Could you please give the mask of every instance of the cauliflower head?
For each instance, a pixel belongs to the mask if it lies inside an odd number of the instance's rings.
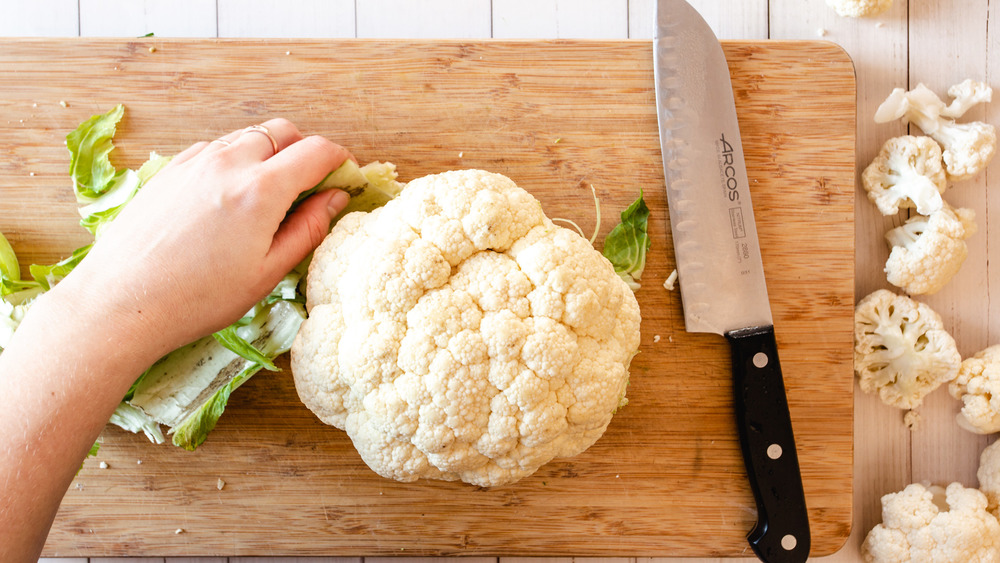
[[[869,563],[893,563],[907,561],[943,563],[1000,562],[1000,523],[994,515],[987,511],[987,498],[980,490],[967,488],[956,482],[944,488],[910,484],[900,492],[887,494],[881,498],[883,523],[877,525],[869,532],[862,545],[862,558]]]
[[[980,464],[977,473],[980,489],[985,495],[988,501],[988,510],[1000,519],[1000,441],[995,441],[985,448],[980,455]]]
[[[344,215],[315,253],[308,273],[306,294],[308,315],[291,350],[292,370],[299,397],[322,421],[345,430],[368,466],[382,476],[406,482],[422,478],[463,481],[480,486],[498,486],[523,478],[554,458],[574,456],[591,446],[605,431],[615,411],[624,404],[629,365],[639,346],[640,312],[633,293],[611,265],[589,242],[573,231],[552,224],[537,200],[505,176],[478,170],[449,171],[411,181],[397,198],[371,212]]]
[[[976,232],[975,213],[970,209],[954,209],[945,204],[941,209],[927,217],[919,215],[910,218],[901,226],[887,232],[885,236],[891,250],[885,265],[887,281],[911,294],[932,294],[941,290],[959,271],[968,254],[968,248],[965,240]]]
[[[903,409],[913,409],[919,406],[926,395],[942,384],[954,379],[959,369],[961,359],[954,339],[945,331],[941,317],[927,305],[881,288],[858,302],[855,313],[855,334],[854,367],[861,389],[868,393],[877,393],[884,403]]]
[[[864,17],[877,15],[882,13],[889,9],[892,4],[892,0],[827,0],[827,4],[834,9],[839,16],[848,17]]]
[[[946,190],[947,184],[942,162],[941,148],[932,138],[924,136],[901,136],[887,140],[876,157],[862,174],[862,183],[870,199],[884,216],[898,213],[901,208],[915,208],[922,215],[928,215],[941,209],[944,204],[941,195]]]
[[[953,121],[977,104],[991,101],[992,91],[990,85],[969,79],[952,86],[947,93],[954,99],[947,105],[932,91],[923,84],[918,84],[912,91],[896,88],[879,107],[873,118],[878,124],[902,118],[905,122],[915,124],[925,133],[941,144],[947,179],[952,182],[962,181],[973,177],[986,168],[995,154],[997,141],[995,129],[991,124],[979,121],[959,124]]]
[[[954,398],[962,400],[963,406],[956,418],[959,425],[968,431],[980,434],[988,434],[1000,432],[1000,345],[994,345],[979,352],[972,357],[963,360],[956,377],[949,385],[949,392]]]

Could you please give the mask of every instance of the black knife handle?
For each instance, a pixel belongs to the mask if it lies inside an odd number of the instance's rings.
[[[810,537],[808,517],[790,417],[777,350],[773,326],[763,326],[731,331],[725,335],[732,349],[736,420],[745,466],[757,506],[758,521],[747,537],[754,552],[761,560],[770,563],[790,563],[807,561],[810,549]]]

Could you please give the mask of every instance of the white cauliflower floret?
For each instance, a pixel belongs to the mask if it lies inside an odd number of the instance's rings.
[[[974,81],[970,79],[966,80],[949,88],[948,95],[953,98],[952,102],[940,112],[944,117],[957,118],[962,116],[972,107],[980,103],[991,102],[992,90],[990,86],[982,82]]]
[[[975,213],[970,209],[954,209],[946,204],[941,209],[927,217],[919,215],[910,218],[901,226],[888,231],[885,236],[891,250],[885,266],[887,281],[911,294],[932,294],[941,290],[959,271],[969,252],[965,240],[976,232]]]
[[[976,104],[991,101],[992,89],[984,83],[968,80],[950,87],[949,94],[955,99],[947,106],[937,95],[921,83],[909,92],[897,87],[877,109],[874,119],[880,123],[902,118],[906,122],[915,124],[925,133],[942,145],[946,171],[949,181],[956,182],[971,178],[986,168],[996,151],[997,137],[993,125],[978,121],[960,124],[954,121]]]
[[[944,147],[943,157],[948,177],[953,182],[963,181],[973,177],[986,168],[994,155],[996,150],[997,139],[995,129],[992,124],[977,121],[966,123],[955,123],[939,129],[932,137]]]
[[[827,4],[835,10],[838,15],[846,17],[864,17],[877,15],[889,9],[892,4],[892,0],[827,0]]]
[[[882,401],[888,405],[904,409],[913,409],[919,406],[926,395],[942,384],[953,379],[958,371],[961,359],[954,340],[944,329],[941,317],[928,306],[901,295],[882,289],[872,293],[858,303],[855,314],[854,368],[862,390],[868,393],[877,393]]]
[[[868,563],[896,563],[909,561],[935,563],[987,563],[1000,562],[1000,523],[994,515],[987,511],[987,497],[977,489],[967,488],[956,482],[944,489],[913,484],[896,493],[882,496],[882,523],[877,525],[869,532],[862,545],[862,558]]]
[[[1000,441],[995,441],[985,448],[980,455],[980,464],[977,473],[980,489],[985,495],[988,501],[988,510],[1000,519]]]
[[[1000,432],[1000,345],[994,345],[979,352],[972,357],[963,360],[956,378],[949,384],[949,392],[955,398],[963,401],[963,407],[956,417],[959,425],[968,431],[980,434],[988,434]]]
[[[307,306],[309,314],[292,349],[292,369],[299,397],[320,419],[347,432],[364,461],[380,475],[402,481],[429,479],[459,480],[482,486],[503,485],[523,478],[554,458],[573,456],[587,449],[605,432],[615,410],[624,403],[629,364],[638,349],[640,315],[636,298],[608,261],[582,237],[549,221],[537,200],[503,175],[468,169],[429,176],[411,181],[399,196],[378,211],[346,215],[316,251],[307,278]]]
[[[931,137],[901,136],[887,140],[876,157],[862,174],[862,183],[870,199],[884,216],[896,214],[902,208],[916,208],[921,215],[928,215],[941,209],[943,202],[941,195],[947,187],[940,146]]]

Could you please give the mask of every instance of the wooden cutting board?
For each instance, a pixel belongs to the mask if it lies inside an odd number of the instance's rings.
[[[362,463],[344,433],[320,423],[297,399],[289,372],[260,374],[239,390],[208,442],[192,453],[108,427],[98,459],[88,460],[67,494],[44,551],[47,556],[196,555],[435,555],[723,556],[748,553],[744,537],[755,521],[754,504],[746,481],[733,422],[728,346],[718,335],[685,334],[679,293],[661,285],[674,267],[665,203],[653,90],[651,44],[647,41],[240,41],[133,39],[129,40],[2,40],[0,46],[0,224],[24,265],[56,261],[90,240],[78,223],[63,139],[79,122],[120,102],[128,108],[115,141],[117,165],[137,167],[152,150],[167,154],[273,116],[288,116],[305,132],[323,134],[349,147],[362,162],[379,159],[395,161],[404,180],[448,169],[477,167],[505,173],[538,197],[549,215],[574,219],[588,232],[595,224],[589,185],[595,186],[604,215],[600,241],[616,221],[616,215],[643,189],[651,210],[652,249],[638,297],[643,315],[641,354],[634,360],[628,404],[596,445],[576,458],[552,462],[518,484],[488,490],[457,483],[401,484],[379,478]],[[846,54],[829,42],[725,42],[734,85],[766,271],[811,520],[814,556],[836,551],[850,532],[852,485],[852,354],[855,89],[852,64]]]

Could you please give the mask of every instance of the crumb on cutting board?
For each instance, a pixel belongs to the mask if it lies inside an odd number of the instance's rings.
[[[676,283],[678,276],[677,270],[674,269],[664,282],[663,287],[669,291],[674,291],[676,287]]]

